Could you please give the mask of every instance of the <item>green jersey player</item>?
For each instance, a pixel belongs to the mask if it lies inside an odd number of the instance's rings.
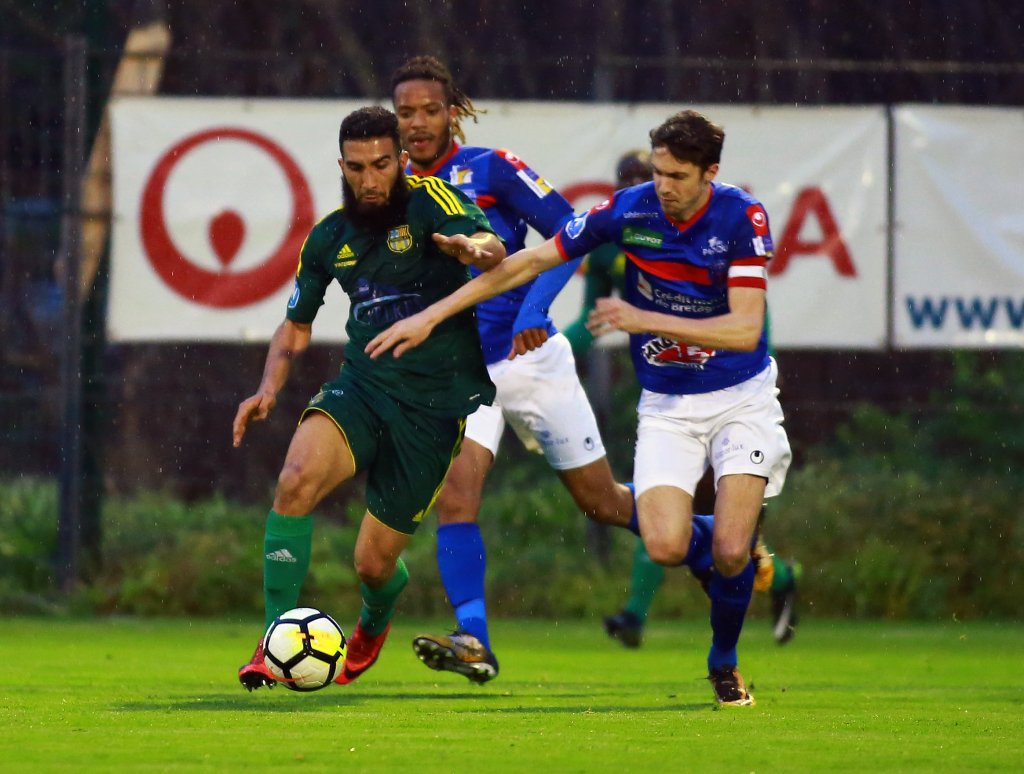
[[[292,360],[308,347],[314,318],[330,283],[337,280],[352,302],[346,328],[350,343],[341,372],[310,401],[292,438],[265,527],[264,560],[265,624],[296,605],[309,565],[313,509],[324,496],[359,471],[367,471],[367,508],[357,537],[354,560],[364,602],[337,683],[349,683],[375,663],[386,637],[397,599],[409,577],[400,555],[437,494],[462,441],[466,416],[495,397],[483,360],[473,312],[451,318],[413,358],[372,360],[363,353],[366,343],[391,324],[432,304],[469,280],[469,264],[485,270],[503,260],[506,251],[480,209],[459,191],[439,179],[405,176],[408,154],[400,150],[397,118],[383,107],[358,109],[343,120],[339,137],[344,205],[315,226],[304,243],[286,318],[272,337],[260,389],[240,404],[233,426],[234,446],[240,445],[249,422],[266,419],[286,381]],[[264,663],[262,640],[248,663],[239,668],[239,680],[249,691],[275,681]]]

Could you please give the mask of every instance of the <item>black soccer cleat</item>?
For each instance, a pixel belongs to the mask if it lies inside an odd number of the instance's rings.
[[[448,671],[463,675],[474,683],[481,684],[491,681],[498,675],[499,669],[498,662],[494,654],[475,637],[465,632],[456,630],[449,635],[420,635],[413,639],[412,646],[416,654],[425,665],[437,671]]]
[[[627,610],[623,610],[613,615],[603,618],[604,628],[609,637],[619,640],[625,646],[631,648],[638,648],[642,644],[644,624],[637,615]]]
[[[712,685],[715,696],[716,704],[723,706],[751,706],[755,704],[754,698],[746,688],[743,678],[736,666],[723,666],[711,670],[708,679]]]

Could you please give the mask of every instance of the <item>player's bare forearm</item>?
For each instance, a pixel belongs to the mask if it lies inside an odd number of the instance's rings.
[[[276,404],[276,397],[288,379],[292,361],[308,348],[311,335],[311,325],[296,323],[285,320],[274,333],[270,343],[261,381],[256,393],[243,401],[239,405],[233,424],[233,446],[240,446],[249,422],[265,420]]]
[[[647,333],[699,346],[736,351],[753,351],[758,345],[764,321],[764,291],[744,288],[731,290],[729,295],[730,311],[723,315],[696,319],[639,309],[620,299],[614,298],[599,299],[589,318],[588,328],[595,336],[618,330],[633,333]]]
[[[374,360],[392,348],[394,357],[400,357],[402,353],[422,343],[437,324],[470,307],[529,281],[546,269],[560,262],[561,258],[551,239],[540,245],[522,250],[500,262],[493,268],[482,273],[448,296],[439,300],[422,311],[396,323],[372,339],[365,348],[365,352]]]

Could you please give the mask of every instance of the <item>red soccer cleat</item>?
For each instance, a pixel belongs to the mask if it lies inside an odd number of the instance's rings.
[[[272,689],[277,681],[265,664],[263,639],[258,644],[250,661],[239,668],[238,677],[241,684],[249,691],[265,686]]]
[[[336,684],[344,685],[353,682],[374,664],[378,658],[390,629],[390,622],[383,632],[375,636],[367,635],[359,622],[352,635],[348,640],[345,660],[341,672],[335,679]]]

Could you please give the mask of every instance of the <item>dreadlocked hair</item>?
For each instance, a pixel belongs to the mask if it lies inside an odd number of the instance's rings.
[[[456,85],[449,69],[437,58],[427,55],[423,55],[410,58],[393,72],[391,78],[391,93],[401,83],[412,80],[431,80],[440,83],[443,89],[446,103],[456,108],[456,117],[454,121],[453,131],[462,143],[467,142],[461,126],[462,119],[471,118],[475,124],[480,114],[487,111],[477,108],[469,96]]]

